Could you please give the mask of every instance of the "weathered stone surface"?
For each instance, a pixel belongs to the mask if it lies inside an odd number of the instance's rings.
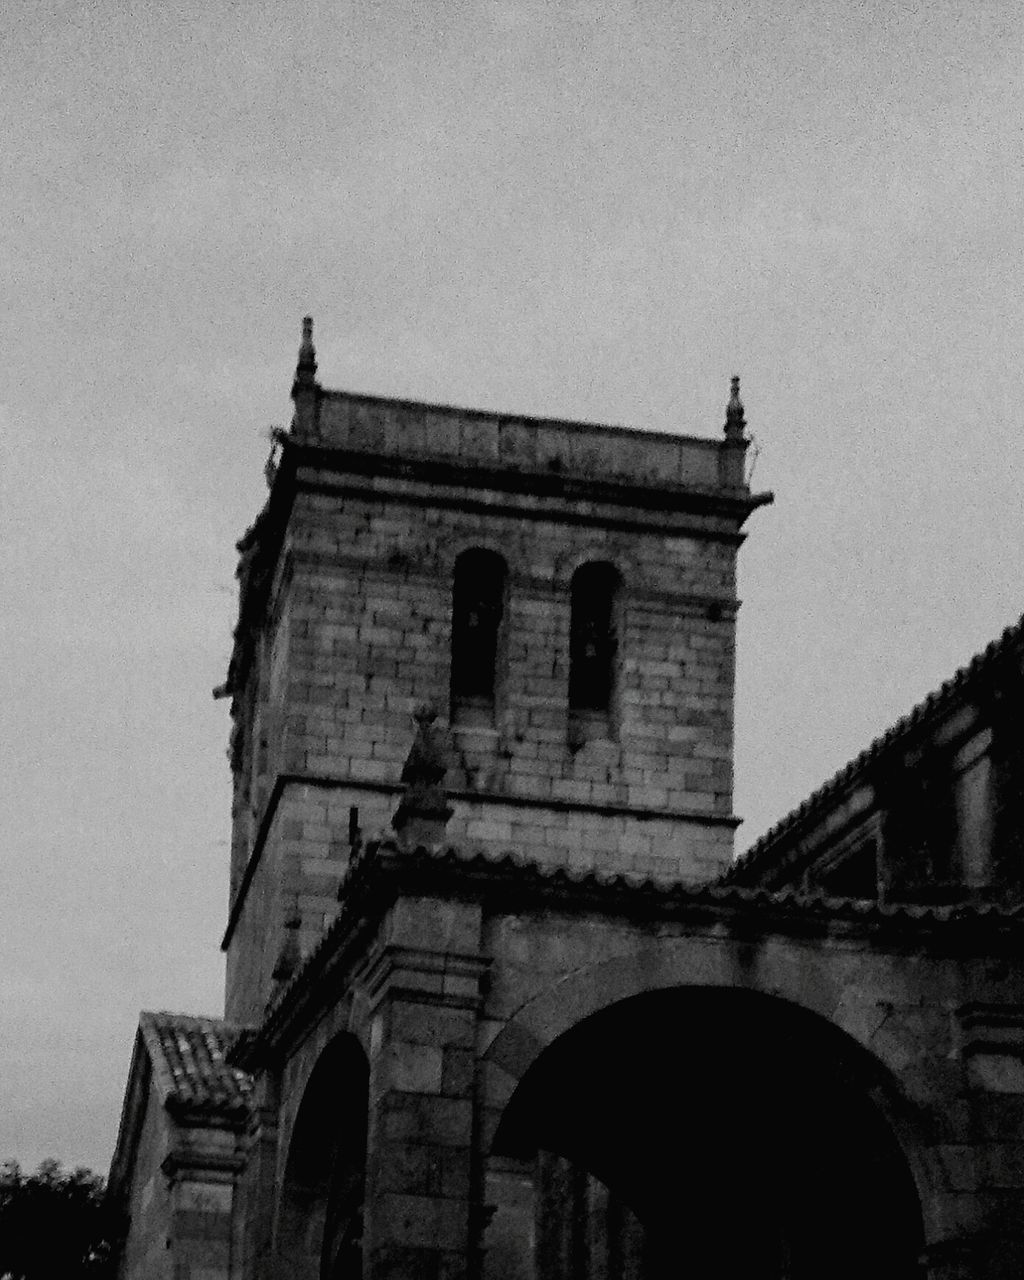
[[[267,999],[286,912],[298,897],[305,954],[338,913],[331,880],[349,861],[353,829],[366,839],[392,822],[410,744],[410,715],[418,705],[438,708],[437,734],[445,730],[451,689],[452,586],[455,561],[468,549],[500,555],[508,570],[493,704],[453,729],[445,789],[452,809],[447,838],[579,870],[601,869],[669,881],[706,879],[727,867],[732,851],[731,775],[736,551],[743,521],[756,504],[731,465],[743,439],[693,439],[392,402],[319,390],[309,368],[296,382],[296,427],[279,441],[282,450],[267,507],[241,545],[242,603],[228,687],[233,696],[235,795],[231,912],[226,936],[229,1014],[240,1020],[259,1018]],[[587,564],[609,564],[622,584],[616,627],[614,692],[604,737],[586,742],[573,735],[568,706],[570,589],[575,572]],[[440,837],[417,835],[400,804],[398,821],[410,845]]]
[[[1003,640],[787,820],[731,875],[732,704],[736,548],[754,499],[743,485],[744,411],[734,384],[724,439],[704,442],[353,396],[319,389],[310,330],[305,330],[295,382],[296,417],[272,476],[268,505],[240,546],[241,611],[231,672],[235,788],[227,1009],[248,1027],[234,1050],[254,1084],[245,1132],[223,1135],[209,1113],[182,1115],[170,1163],[166,1117],[136,1102],[133,1189],[138,1228],[125,1253],[125,1277],[166,1275],[258,1280],[361,1276],[366,1280],[646,1280],[677,1273],[902,1280],[1018,1277],[1024,1267],[1024,917],[1014,904],[1020,824],[1019,633]],[[502,557],[504,590],[485,599],[496,670],[460,705],[452,680],[453,573],[467,550]],[[617,663],[606,706],[569,706],[570,654],[582,635]],[[611,565],[622,588],[588,632],[572,602],[574,574],[585,565]],[[441,710],[413,735],[409,715],[425,702]],[[272,981],[290,916],[290,953]]]

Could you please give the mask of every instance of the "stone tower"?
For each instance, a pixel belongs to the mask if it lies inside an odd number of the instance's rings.
[[[540,864],[670,882],[707,882],[730,864],[735,823],[732,806],[735,562],[745,519],[769,495],[752,496],[745,481],[744,412],[735,378],[722,437],[710,439],[467,410],[326,390],[317,383],[311,320],[305,320],[294,383],[292,428],[276,437],[266,505],[239,545],[240,611],[225,694],[232,698],[234,803],[227,952],[227,1017],[238,1023],[257,1022],[276,988],[314,948],[338,913],[337,887],[355,849],[394,819],[414,732],[439,764],[434,834],[493,854],[513,852]]]
[[[109,1187],[130,1215],[121,1280],[558,1280],[738,1276],[778,1280],[1017,1280],[1024,1272],[1024,908],[1019,901],[1021,628],[1013,628],[779,825],[728,875],[735,556],[744,519],[761,500],[744,485],[744,415],[735,384],[722,440],[701,440],[383,400],[320,389],[308,320],[294,384],[295,420],[274,448],[267,505],[241,544],[241,612],[228,684],[234,719],[235,820],[226,1020],[150,1012],[141,1018]]]

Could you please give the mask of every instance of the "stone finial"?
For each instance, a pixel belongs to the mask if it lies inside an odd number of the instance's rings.
[[[447,822],[452,813],[444,783],[450,763],[450,748],[447,729],[435,725],[438,713],[435,707],[424,703],[415,712],[416,732],[401,774],[404,793],[392,820],[392,825],[404,846],[433,845],[442,841]]]
[[[731,391],[726,413],[725,433],[727,438],[734,439],[743,439],[745,425],[744,408],[740,395],[740,379],[737,374],[731,378]]]
[[[299,932],[301,925],[301,918],[297,898],[292,910],[284,924],[284,935],[281,947],[271,975],[274,982],[281,984],[287,983],[294,976],[301,964],[301,951],[299,939]]]
[[[305,316],[302,323],[302,338],[298,354],[297,369],[297,375],[301,373],[315,374],[317,368],[316,355],[312,337],[313,321],[311,316]]]
[[[318,399],[316,378],[317,360],[312,338],[312,317],[306,316],[303,320],[301,341],[291,394],[296,405],[291,431],[296,438],[305,439],[315,437],[317,426],[317,407]]]
[[[437,786],[443,779],[448,769],[447,740],[444,731],[433,728],[438,715],[437,708],[430,704],[420,704],[414,712],[413,718],[417,726],[415,737],[401,775],[401,780],[409,786]]]

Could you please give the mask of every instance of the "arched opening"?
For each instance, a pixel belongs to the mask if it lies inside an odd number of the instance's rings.
[[[571,587],[570,656],[568,701],[570,746],[575,749],[594,739],[609,738],[616,736],[616,709],[618,678],[619,587],[620,579],[617,570],[609,563],[596,562],[583,565],[573,575]]]
[[[324,1050],[305,1089],[291,1137],[280,1198],[275,1243],[276,1260],[281,1272],[294,1280],[362,1280],[362,1222],[366,1158],[368,1093],[368,1067],[366,1056],[355,1037],[343,1033]]]
[[[451,722],[489,726],[493,724],[496,701],[498,697],[500,647],[504,614],[507,570],[502,556],[490,551],[476,549],[465,552],[456,560],[453,587],[451,663]]]
[[[918,1280],[922,1233],[920,1205],[909,1166],[877,1099],[888,1085],[882,1067],[841,1032],[814,1015],[773,997],[735,990],[679,989],[636,996],[591,1016],[558,1038],[527,1071],[505,1109],[493,1146],[495,1218],[487,1276],[516,1275],[516,1250],[533,1249],[543,1280],[605,1276],[631,1280],[846,1280]],[[532,1188],[532,1224],[525,1223],[522,1188],[528,1177]],[[503,1208],[507,1188],[518,1187],[518,1220]]]

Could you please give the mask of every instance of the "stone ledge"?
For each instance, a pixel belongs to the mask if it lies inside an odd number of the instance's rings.
[[[583,813],[609,817],[626,817],[640,821],[677,821],[712,826],[737,828],[743,820],[735,816],[699,810],[649,808],[561,799],[532,797],[487,791],[452,790],[447,793],[451,800],[467,804],[492,804],[536,810],[541,809],[566,813]],[[334,777],[325,774],[285,773],[276,778],[258,827],[256,839],[229,910],[229,917],[221,943],[221,951],[227,950],[242,913],[250,886],[257,868],[285,788],[290,785],[305,785],[330,789],[363,790],[378,794],[397,795],[402,791],[402,783]]]

